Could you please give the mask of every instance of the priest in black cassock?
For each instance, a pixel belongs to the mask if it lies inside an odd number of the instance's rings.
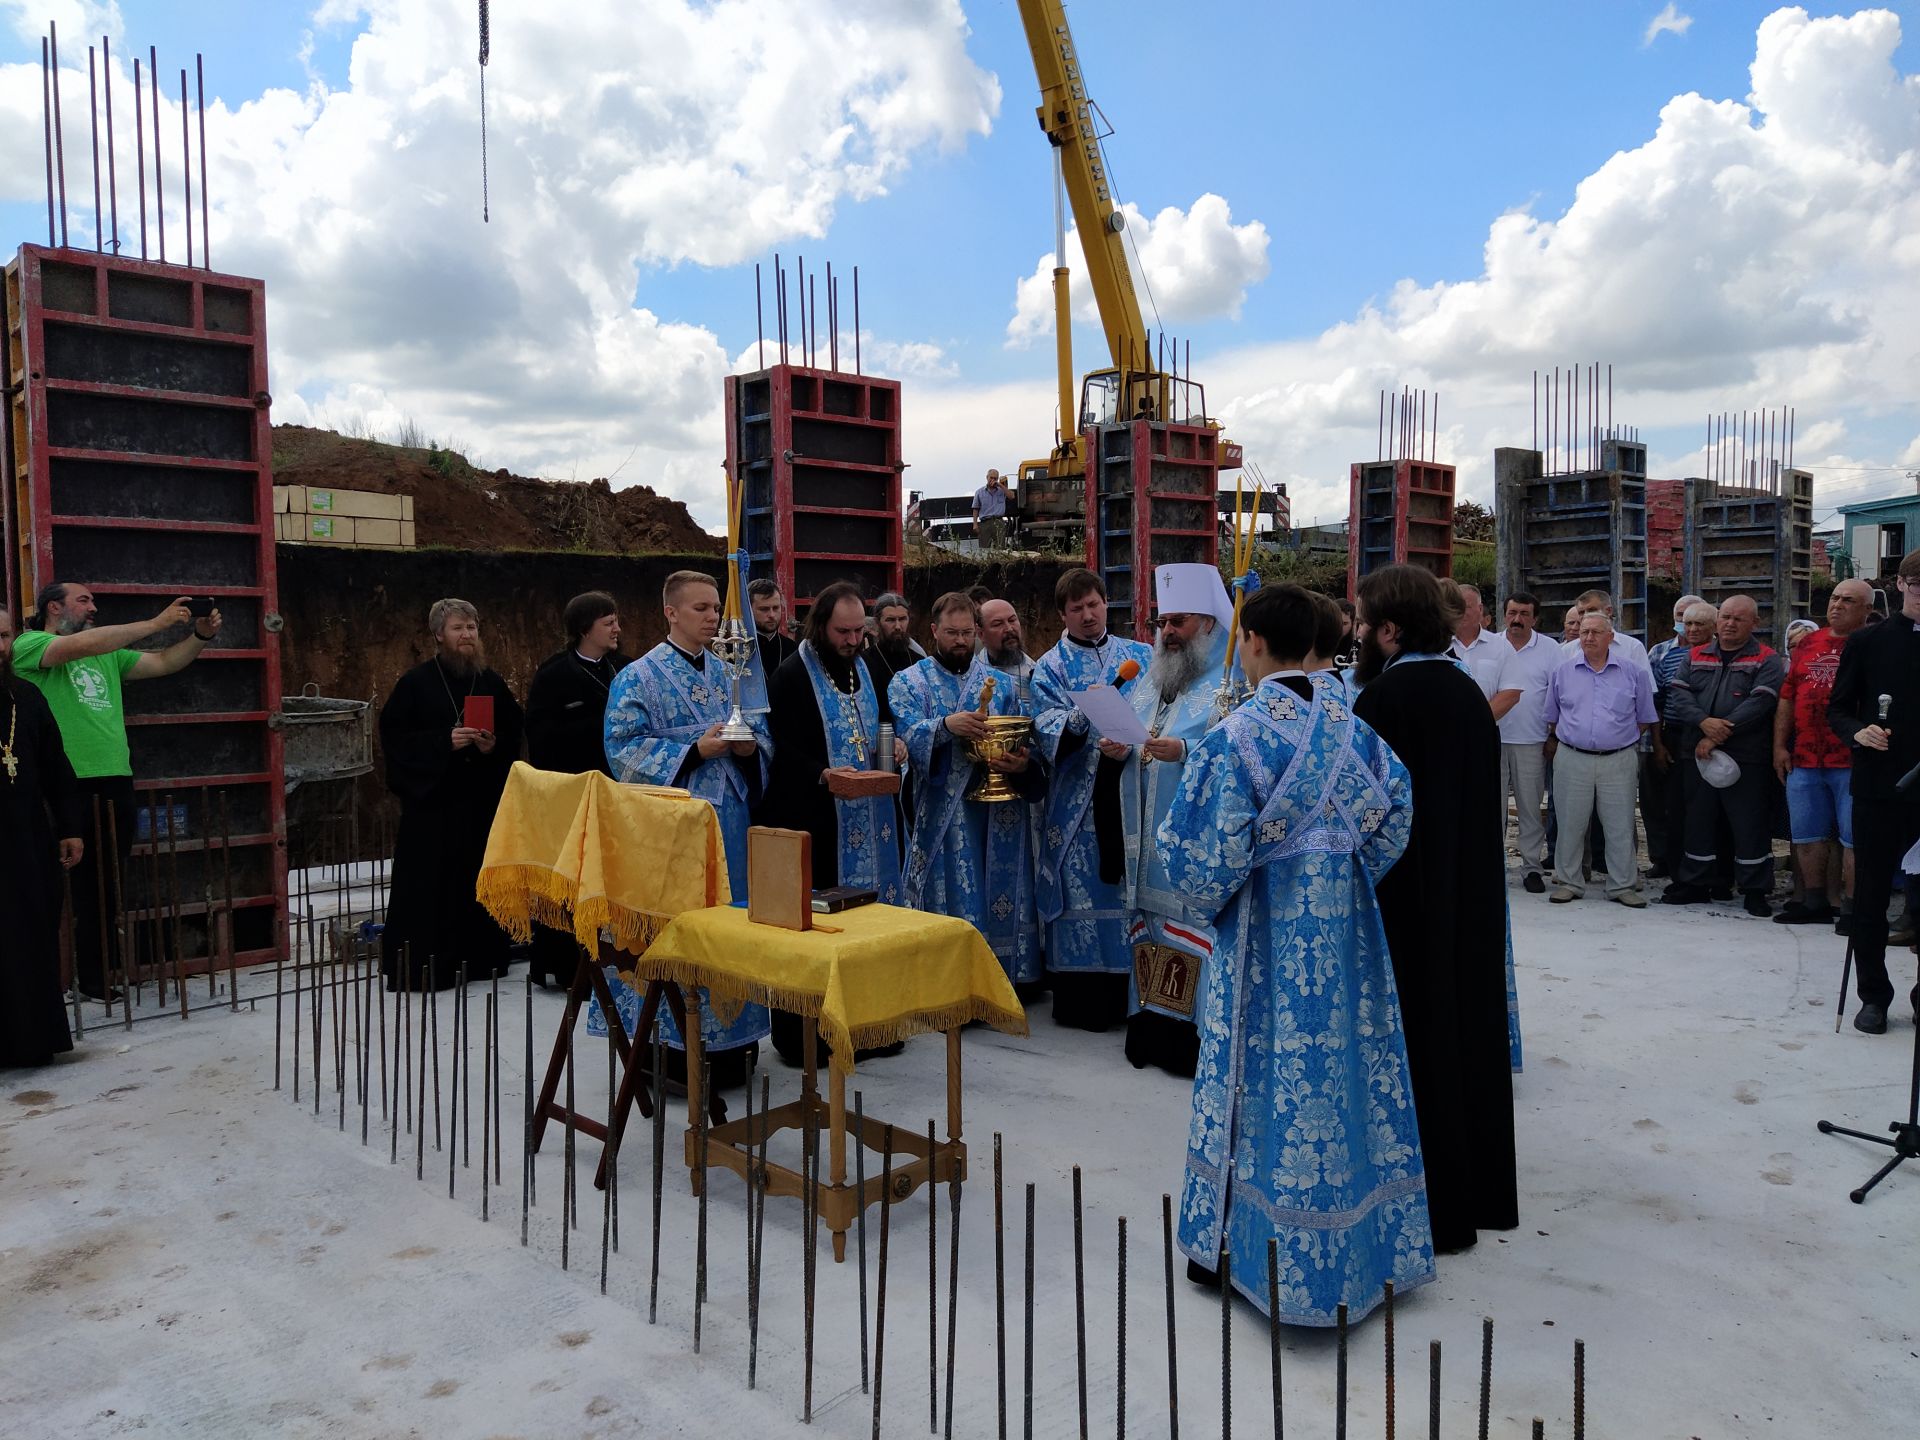
[[[604,720],[613,681],[631,660],[619,651],[621,630],[617,604],[607,592],[592,591],[573,597],[562,614],[568,643],[538,668],[529,688],[525,725],[529,763],[542,770],[576,774],[597,770],[610,775],[603,734]],[[535,922],[530,961],[535,981],[564,988],[573,978],[578,945],[572,935]]]
[[[14,679],[10,665],[14,625],[9,611],[0,610],[0,931],[6,938],[0,946],[0,1068],[41,1065],[73,1047],[63,1000],[59,948],[63,867],[70,869],[83,855],[83,824],[76,780],[50,709],[36,687]]]
[[[447,988],[456,982],[463,965],[469,980],[506,972],[510,940],[478,903],[474,893],[491,826],[510,768],[521,750],[522,712],[503,679],[486,665],[476,608],[461,599],[441,599],[430,608],[429,624],[437,645],[434,657],[400,677],[380,714],[380,735],[389,786],[402,804],[383,943],[384,968],[390,988]],[[491,699],[491,730],[468,722],[480,718],[468,701],[482,697]]]
[[[1499,736],[1480,688],[1444,651],[1452,635],[1438,580],[1420,567],[1395,564],[1364,577],[1358,588],[1357,714],[1386,741],[1413,777],[1413,818],[1409,846],[1376,888],[1402,1009],[1436,1252],[1458,1251],[1474,1244],[1480,1229],[1510,1229],[1519,1224],[1506,982],[1504,839],[1500,813]]]
[[[866,610],[857,586],[837,581],[816,595],[799,649],[768,678],[769,728],[773,751],[768,786],[759,824],[805,831],[811,836],[812,882],[816,890],[845,885],[872,887],[885,903],[898,903],[902,823],[897,795],[857,796],[842,792],[847,772],[872,769],[878,724],[893,721],[886,693],[875,685],[861,654],[866,640]],[[775,1048],[789,1064],[799,1064],[801,1049],[798,1017],[775,1010],[771,1021]],[[895,738],[895,768],[906,765],[907,746]]]

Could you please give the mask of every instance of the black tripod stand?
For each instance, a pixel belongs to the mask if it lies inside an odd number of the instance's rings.
[[[1891,1138],[1836,1125],[1826,1120],[1818,1121],[1819,1133],[1842,1135],[1889,1147],[1895,1154],[1864,1184],[1850,1192],[1849,1197],[1856,1204],[1864,1203],[1867,1196],[1884,1178],[1909,1159],[1920,1158],[1920,1024],[1916,1024],[1913,1063],[1908,1112],[1905,1121],[1895,1121],[1889,1127]]]

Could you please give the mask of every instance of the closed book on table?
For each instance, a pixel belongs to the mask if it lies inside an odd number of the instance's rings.
[[[808,832],[755,825],[748,830],[748,909],[750,921],[795,930],[812,929],[811,836]]]
[[[876,902],[878,898],[878,891],[872,887],[837,886],[824,889],[814,890],[811,894],[811,911],[818,914],[830,914]]]

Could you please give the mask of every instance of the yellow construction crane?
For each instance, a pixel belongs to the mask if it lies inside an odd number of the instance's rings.
[[[1042,96],[1036,116],[1053,149],[1055,165],[1055,264],[1053,275],[1058,396],[1058,434],[1050,458],[1023,461],[1017,468],[1018,502],[1024,529],[1065,526],[1084,511],[1085,452],[1082,432],[1089,427],[1136,419],[1173,419],[1177,409],[1188,423],[1207,425],[1201,390],[1158,366],[1126,256],[1125,216],[1116,203],[1101,143],[1101,114],[1091,100],[1061,0],[1017,0]],[[1075,397],[1064,205],[1070,204],[1107,346],[1109,365],[1086,373]],[[1238,465],[1237,447],[1224,446]]]

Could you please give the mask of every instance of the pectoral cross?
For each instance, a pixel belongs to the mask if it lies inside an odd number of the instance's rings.
[[[17,780],[19,765],[18,759],[9,748],[0,759],[0,764],[4,765],[8,780],[11,784]]]

